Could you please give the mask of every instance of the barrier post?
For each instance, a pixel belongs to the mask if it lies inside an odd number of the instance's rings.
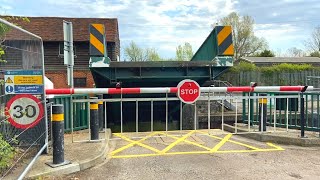
[[[103,131],[104,125],[104,118],[103,113],[104,115],[103,105],[103,101],[99,101],[98,104],[98,111],[99,127],[99,131]],[[98,98],[99,99],[103,99],[103,94],[99,94],[95,96]]]
[[[98,108],[98,103],[96,102],[90,102],[90,130],[91,140],[98,140],[99,138],[99,125]],[[97,97],[90,97],[90,99],[97,99]]]
[[[266,131],[266,126],[267,110],[267,98],[266,98],[263,97],[259,99],[259,130],[262,132]],[[260,94],[260,96],[266,96],[266,94]]]
[[[304,138],[305,136],[305,129],[304,131],[305,123],[305,112],[304,107],[305,109],[304,104],[304,100],[303,93],[301,93],[300,98],[300,118],[301,134],[301,138]]]
[[[57,105],[52,105],[52,119],[51,117],[52,123],[52,136],[53,156],[53,162],[51,163],[47,163],[48,165],[52,167],[56,167],[64,165],[71,163],[69,162],[64,160],[64,108],[63,104],[55,104]]]

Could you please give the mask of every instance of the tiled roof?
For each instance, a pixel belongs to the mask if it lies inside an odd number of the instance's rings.
[[[245,60],[254,63],[320,63],[320,58],[318,57],[243,57],[240,59]]]
[[[89,41],[89,24],[94,23],[100,23],[105,25],[106,31],[106,38],[108,42],[119,42],[118,21],[116,18],[76,18],[54,17],[27,17],[31,22],[27,22],[20,20],[8,20],[17,24],[21,27],[26,30],[41,37],[45,41],[63,41],[63,20],[67,21],[72,22],[73,28],[73,41]],[[15,31],[12,31],[6,35],[6,39],[17,39],[15,36]]]

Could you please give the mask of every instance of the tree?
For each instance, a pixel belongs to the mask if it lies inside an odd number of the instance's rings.
[[[240,57],[252,55],[260,50],[266,49],[267,47],[267,43],[265,39],[261,38],[259,38],[254,35],[253,28],[254,21],[252,17],[248,16],[244,16],[240,17],[236,12],[231,12],[228,16],[223,18],[219,21],[221,25],[228,25],[232,26],[232,35],[235,53],[234,56],[237,61]]]
[[[257,57],[275,57],[275,54],[270,50],[264,49],[266,50],[264,50],[260,52],[255,55]]]
[[[133,41],[123,50],[125,51],[124,53],[127,59],[127,60],[132,61],[160,61],[161,59],[157,51],[153,48],[148,48],[144,49],[140,47],[135,43]]]
[[[191,60],[191,59],[193,56],[193,52],[192,47],[190,43],[186,42],[186,43],[183,44],[185,45],[179,45],[176,49],[176,60],[179,61],[187,61]]]
[[[295,48],[297,47],[291,47],[293,48],[289,48],[287,51],[289,57],[301,57],[305,56],[305,54],[303,50],[301,49]]]
[[[319,26],[315,28],[310,37],[306,42],[305,40],[305,45],[308,50],[312,52],[320,51],[320,26]]]
[[[152,61],[160,61],[162,60],[159,55],[157,51],[153,48],[147,48],[145,51],[147,58],[147,60]]]
[[[127,60],[132,61],[145,61],[145,59],[143,55],[143,49],[138,46],[137,44],[132,41],[131,42],[127,47],[126,47],[124,51],[125,51],[124,53],[127,59]]]
[[[310,55],[312,57],[320,57],[320,55],[319,51],[313,51],[315,52],[311,52]]]

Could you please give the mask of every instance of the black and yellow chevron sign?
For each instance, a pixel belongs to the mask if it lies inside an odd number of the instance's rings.
[[[232,31],[231,26],[216,26],[217,34],[218,53],[218,55],[226,55],[233,56],[234,54],[234,50],[232,38]]]
[[[104,56],[105,54],[105,47],[104,43],[105,35],[105,28],[103,24],[90,24],[90,56]]]

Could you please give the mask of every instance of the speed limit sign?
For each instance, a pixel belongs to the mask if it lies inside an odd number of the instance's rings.
[[[6,114],[10,123],[17,128],[23,129],[30,128],[31,128],[38,124],[41,119],[42,118],[44,113],[43,106],[40,100],[34,96],[29,94],[20,94],[22,95],[17,95],[12,98],[8,101],[6,105],[6,110],[7,108]]]

